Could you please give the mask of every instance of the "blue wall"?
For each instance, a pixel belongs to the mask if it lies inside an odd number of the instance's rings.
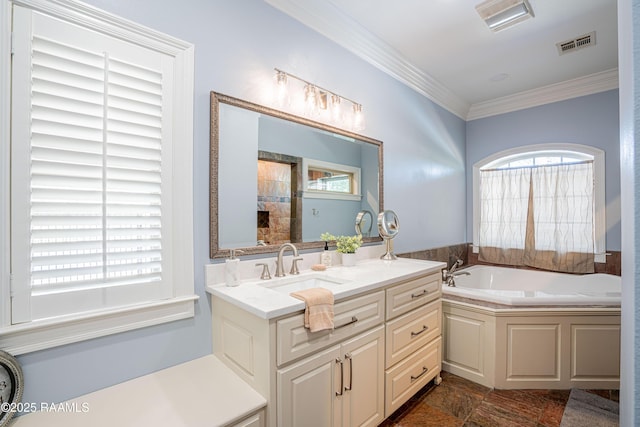
[[[25,373],[25,402],[58,402],[211,353],[212,347],[210,301],[204,290],[204,265],[208,263],[209,137],[209,94],[211,90],[269,106],[274,67],[281,68],[363,104],[367,125],[364,134],[384,142],[384,206],[397,212],[401,222],[401,230],[395,242],[395,251],[402,252],[457,243],[465,241],[465,122],[355,56],[261,1],[251,0],[134,0],[88,0],[94,6],[195,44],[194,191],[194,247],[195,289],[200,298],[196,305],[195,318],[27,354],[19,357]]]
[[[607,250],[619,251],[621,247],[620,204],[620,152],[618,90],[604,92],[486,118],[467,122],[466,154],[467,236],[470,241],[473,235],[472,228],[472,168],[475,163],[492,154],[515,147],[545,143],[572,143],[592,146],[605,150],[606,189],[606,220],[607,224],[606,245]]]
[[[396,252],[405,252],[465,242],[472,233],[464,233],[470,222],[471,206],[465,172],[476,161],[492,153],[518,145],[564,141],[598,146],[607,152],[607,203],[615,204],[619,194],[618,162],[617,90],[479,120],[467,123],[321,36],[259,0],[189,0],[181,2],[170,0],[88,0],[92,5],[195,44],[194,191],[194,249],[195,289],[200,298],[196,305],[195,318],[27,354],[19,357],[25,373],[25,402],[58,402],[211,353],[211,306],[204,288],[204,265],[208,263],[208,215],[209,91],[214,91],[270,106],[269,90],[264,89],[272,83],[274,66],[283,69],[364,104],[367,127],[363,134],[384,142],[384,205],[398,214],[402,228],[394,243]],[[612,250],[620,249],[620,228],[613,215],[608,215],[607,247]]]

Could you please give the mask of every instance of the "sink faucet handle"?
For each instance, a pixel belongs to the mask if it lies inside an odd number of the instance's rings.
[[[304,257],[294,257],[292,261],[292,265],[289,274],[295,275],[300,274],[298,269],[297,262],[304,259],[302,258]]]
[[[260,277],[262,280],[266,280],[271,279],[270,270],[269,272],[268,264],[266,263],[258,263],[254,265],[257,266],[261,266],[263,267],[262,272]]]

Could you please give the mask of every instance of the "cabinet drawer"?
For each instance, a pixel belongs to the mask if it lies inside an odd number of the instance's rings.
[[[265,427],[265,415],[264,410],[262,410],[249,416],[240,421],[236,422],[229,427]]]
[[[386,290],[387,301],[386,304],[386,320],[394,318],[437,298],[441,296],[441,271],[433,274],[415,279],[406,282],[390,288]]]
[[[385,371],[385,417],[388,417],[397,409],[432,379],[438,375],[441,369],[441,357],[442,351],[441,338],[439,337],[429,344],[392,368]]]
[[[395,319],[387,323],[386,328],[386,369],[397,363],[435,338],[441,335],[441,325],[442,319],[441,300],[439,299]]]
[[[316,351],[382,323],[384,319],[384,290],[375,293],[336,303],[334,307],[334,330],[329,330],[312,333],[304,327],[304,315],[300,314],[277,321],[276,331],[277,337],[277,362],[278,366]]]

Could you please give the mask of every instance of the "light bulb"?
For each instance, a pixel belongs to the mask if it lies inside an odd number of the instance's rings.
[[[331,119],[335,124],[341,124],[343,119],[342,103],[339,95],[332,94],[330,99],[330,103]]]
[[[304,89],[305,95],[305,114],[312,117],[318,114],[317,103],[317,88],[311,84],[307,84]]]
[[[277,69],[276,78],[276,97],[277,97],[276,101],[279,106],[288,106],[290,102],[289,95],[288,85],[288,81],[286,73]]]
[[[358,131],[362,131],[365,127],[364,115],[363,114],[362,109],[362,105],[360,104],[353,104],[353,126],[354,130]]]

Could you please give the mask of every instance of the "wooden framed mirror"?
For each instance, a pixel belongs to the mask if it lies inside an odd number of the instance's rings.
[[[356,216],[363,211],[370,211],[374,219],[383,209],[383,147],[381,141],[222,94],[211,91],[210,161],[210,258],[226,257],[231,249],[242,249],[246,255],[276,252],[282,243],[290,241],[300,249],[322,248],[321,233],[328,232],[335,235],[354,235]],[[363,236],[365,242],[381,241],[376,231],[375,236]]]

